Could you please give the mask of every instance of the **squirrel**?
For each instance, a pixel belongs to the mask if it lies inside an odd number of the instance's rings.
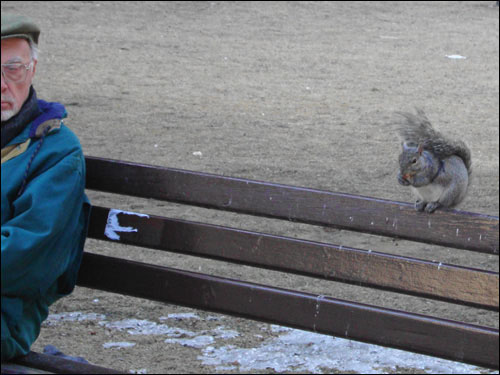
[[[464,142],[448,139],[434,129],[422,110],[418,109],[416,114],[401,112],[395,112],[404,119],[399,126],[399,133],[402,140],[402,151],[399,157],[400,170],[397,178],[400,185],[410,186],[417,198],[415,205],[415,210],[433,213],[438,207],[453,207],[459,204],[465,197],[470,183],[472,170],[471,163],[471,152]]]

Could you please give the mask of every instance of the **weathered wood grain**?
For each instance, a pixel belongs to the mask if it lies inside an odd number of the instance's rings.
[[[88,253],[85,254],[77,285],[153,300],[253,319],[350,339],[386,346],[492,368],[499,368],[498,330],[462,323],[356,303],[327,297],[266,286],[218,277]]]
[[[300,274],[419,296],[499,311],[499,277],[498,273],[387,254],[378,252],[276,236],[224,227],[150,215],[129,213],[102,207],[93,207],[89,235],[92,238],[111,241],[118,241],[124,244],[177,252]],[[110,230],[116,225],[132,229],[130,232],[117,232],[119,239],[110,238]]]
[[[96,190],[188,204],[236,212],[282,219],[416,241],[498,255],[499,235],[499,217],[452,210],[439,210],[431,215],[415,211],[411,204],[352,195],[222,176],[99,158],[87,157],[87,188]]]

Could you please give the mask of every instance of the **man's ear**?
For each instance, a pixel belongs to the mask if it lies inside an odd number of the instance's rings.
[[[33,67],[32,74],[33,74],[32,78],[33,78],[36,72],[36,69],[37,61],[35,58],[33,61]]]

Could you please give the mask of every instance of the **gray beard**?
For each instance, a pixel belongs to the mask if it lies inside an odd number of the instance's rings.
[[[15,109],[6,111],[2,111],[1,134],[1,148],[3,148],[13,139],[22,132],[25,127],[29,124],[40,114],[40,110],[38,106],[38,102],[35,90],[31,86],[29,96],[25,102],[16,113]],[[4,114],[7,119],[8,120],[4,120]]]
[[[1,122],[4,122],[15,116],[18,112],[18,110],[17,108],[13,108],[15,109],[9,110],[1,111]]]
[[[10,110],[2,110],[1,113],[1,122],[4,122],[8,120],[14,116],[18,113],[20,109],[15,103],[14,98],[13,98],[9,95],[3,95],[2,97],[2,101],[11,102],[9,103],[13,104],[13,108]]]

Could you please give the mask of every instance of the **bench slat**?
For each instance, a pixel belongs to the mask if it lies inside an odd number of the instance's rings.
[[[14,364],[10,362],[2,362],[1,365],[1,373],[2,375],[13,374],[52,374],[55,372],[50,372],[30,367]]]
[[[12,362],[19,365],[41,370],[49,373],[62,374],[126,374],[126,372],[122,372],[117,370],[103,367],[91,364],[82,363],[56,356],[30,351],[27,355],[13,359]]]
[[[92,210],[89,237],[102,240],[117,241],[125,244],[212,258],[349,283],[467,305],[498,311],[499,307],[499,277],[498,273],[369,251],[234,229],[218,226],[148,215],[129,213],[102,207],[94,206]],[[117,227],[134,228],[131,232],[114,232],[110,230]]]
[[[398,238],[498,255],[499,237],[499,217],[453,210],[438,210],[432,215],[416,212],[411,204],[331,192],[215,175],[93,157],[87,157],[87,188],[101,191],[182,203],[236,212],[332,227]]]
[[[410,351],[492,368],[498,368],[499,364],[498,330],[393,310],[339,300],[327,297],[292,291],[223,278],[151,265],[89,253],[85,253],[77,283],[81,286],[143,298],[259,320],[331,335]]]

